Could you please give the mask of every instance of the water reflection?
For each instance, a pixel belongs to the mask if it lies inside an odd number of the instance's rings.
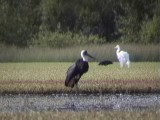
[[[128,111],[137,110],[143,110],[160,109],[160,94],[140,94],[136,95],[118,94],[88,94],[61,94],[43,95],[37,94],[39,95],[27,94],[20,94],[18,95],[1,95],[0,98],[0,112],[9,111],[15,112],[20,111],[18,112],[25,111],[31,111],[29,110],[36,111],[52,111],[56,110],[60,111],[69,110],[75,111],[92,110],[130,110]]]

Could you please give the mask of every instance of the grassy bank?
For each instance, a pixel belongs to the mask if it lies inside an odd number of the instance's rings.
[[[160,111],[158,110],[154,111],[146,111],[128,112],[120,112],[106,111],[98,112],[94,111],[82,112],[38,112],[20,113],[0,113],[0,116],[1,120],[29,120],[42,120],[40,119],[47,120],[53,119],[62,120],[88,120],[92,119],[101,120],[107,119],[108,120],[142,120],[158,120],[160,116]]]
[[[114,61],[117,61],[116,54],[116,52],[114,48],[117,45],[115,44],[105,44],[103,45],[95,45],[79,46],[75,47],[77,46],[66,48],[58,48],[60,49],[54,48],[45,48],[47,47],[41,48],[36,47],[22,48],[18,48],[13,46],[8,47],[3,45],[0,46],[0,62],[49,62],[58,61],[56,62],[65,61],[75,61],[79,56],[80,58],[80,51],[83,49],[89,50],[87,51],[97,58],[97,62],[98,61],[106,59]],[[120,44],[122,50],[125,50],[129,52],[131,61],[160,61],[160,49],[159,44],[157,45],[149,45],[129,44],[124,44],[126,45]]]
[[[82,77],[79,83],[79,92],[87,92],[91,93],[100,92],[137,92],[135,91],[142,92],[151,92],[160,91],[160,62],[140,62],[132,63],[130,69],[126,68],[121,69],[118,62],[112,65],[106,66],[99,66],[97,62],[91,62],[89,71]],[[75,89],[67,88],[64,85],[64,81],[66,76],[66,72],[69,66],[74,63],[68,62],[64,62],[44,63],[46,62],[40,63],[0,63],[0,93],[8,93],[6,92],[13,93],[55,93],[70,93],[75,92]]]

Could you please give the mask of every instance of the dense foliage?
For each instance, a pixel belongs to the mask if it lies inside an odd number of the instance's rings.
[[[113,42],[117,41],[126,43],[130,42],[139,43],[160,43],[160,33],[160,0],[0,0],[0,13],[1,17],[0,22],[0,43],[3,43],[9,45],[23,46],[36,45],[55,47],[61,47],[73,45],[86,44],[90,43],[95,44],[100,44],[108,42]]]

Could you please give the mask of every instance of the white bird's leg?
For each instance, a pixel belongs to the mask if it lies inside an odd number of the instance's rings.
[[[120,62],[120,67],[123,68],[123,64],[124,63]]]
[[[126,61],[128,62],[126,63],[129,69],[130,67],[130,61]]]

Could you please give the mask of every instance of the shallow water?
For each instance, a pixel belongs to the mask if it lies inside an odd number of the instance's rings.
[[[0,112],[13,112],[34,111],[56,111],[54,110],[63,111],[73,111],[94,110],[125,110],[129,111],[138,110],[149,110],[160,109],[160,94],[140,94],[136,95],[122,94],[103,94],[105,95],[99,94],[54,94],[50,95],[36,94],[28,94],[10,95],[6,94],[8,95],[0,95]]]

